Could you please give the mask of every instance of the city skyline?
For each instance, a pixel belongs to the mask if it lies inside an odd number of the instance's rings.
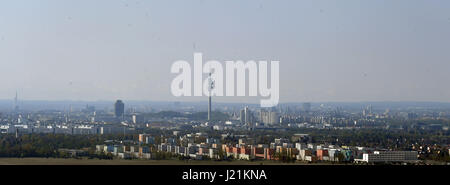
[[[20,94],[18,94],[18,91],[14,91],[15,93],[12,98],[0,98],[0,102],[11,102],[14,107],[22,102],[72,102],[91,103],[95,103],[114,102],[118,100],[133,102],[140,102],[144,103],[147,102],[164,103],[171,104],[169,103],[205,104],[206,107],[209,102],[209,96],[199,98],[189,99],[191,97],[187,97],[188,100],[182,100],[185,97],[174,100],[159,100],[131,99],[133,98],[127,99],[92,99],[94,100],[86,99],[72,99],[68,98],[60,99],[31,99],[20,97]],[[400,101],[390,100],[368,101],[369,100],[343,101],[306,101],[295,101],[285,101],[279,102],[279,105],[288,104],[311,103],[319,104],[324,103],[341,103],[345,104],[348,103],[353,104],[366,103],[370,104],[371,103],[429,103],[446,104],[450,104],[450,101],[428,101],[406,100],[398,100]],[[259,106],[259,101],[255,100],[252,102],[246,101],[242,102],[237,100],[231,101],[226,99],[237,99],[234,97],[217,97],[211,96],[217,100],[212,101],[212,104],[216,103],[221,104],[235,104],[252,105]],[[252,99],[256,99],[252,97],[248,97]]]
[[[27,183],[41,181],[86,184],[88,175],[102,183],[152,183],[156,180],[171,184],[200,184],[204,183],[233,184],[287,184],[307,182],[332,183],[365,182],[374,178],[391,182],[443,180],[450,164],[450,63],[450,0],[379,0],[373,1],[345,0],[96,0],[0,0],[0,167],[4,167],[4,179]]]

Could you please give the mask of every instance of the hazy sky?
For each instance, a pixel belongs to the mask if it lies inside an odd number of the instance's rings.
[[[382,0],[372,1],[350,0],[320,1],[316,0],[306,1],[294,0],[290,1],[240,0],[233,1],[183,0],[176,1],[52,0],[1,0],[0,8],[0,99],[12,99],[17,89],[20,99],[37,100],[111,100],[119,98],[127,100],[148,100],[191,101],[199,98],[174,98],[170,92],[170,84],[175,75],[170,73],[170,67],[175,60],[185,60],[193,62],[193,52],[202,52],[205,60],[280,60],[280,101],[439,101],[450,102],[450,1]],[[223,98],[219,101],[254,101],[248,98]]]

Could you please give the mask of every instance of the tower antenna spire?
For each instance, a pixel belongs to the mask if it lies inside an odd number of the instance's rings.
[[[209,95],[208,99],[209,97],[208,106],[208,122],[212,121],[211,120],[211,112],[212,102],[211,93],[214,88],[215,84],[214,86],[214,81],[211,76],[211,71],[209,74],[208,81],[209,85],[208,83],[208,91]]]
[[[14,111],[16,111],[17,113],[18,109],[18,93],[16,89],[16,92],[14,100],[14,108],[13,106]]]

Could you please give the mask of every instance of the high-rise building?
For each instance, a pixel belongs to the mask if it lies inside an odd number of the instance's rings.
[[[372,105],[368,105],[367,107],[363,109],[363,116],[371,116],[373,114],[373,110]]]
[[[249,116],[250,112],[248,108],[248,107],[247,105],[244,109],[245,115],[245,124],[249,125],[249,127],[251,123],[250,122],[250,114]]]
[[[241,124],[245,124],[245,111],[243,108],[240,112],[240,122]]]
[[[311,103],[306,102],[302,104],[302,107],[303,111],[308,112],[311,110]]]
[[[122,100],[117,100],[115,104],[115,116],[119,118],[122,118],[124,115],[124,109],[125,111],[124,102],[123,104]]]
[[[134,114],[132,116],[132,123],[135,124],[137,123],[137,116],[138,115]]]
[[[253,125],[254,120],[253,117],[252,113],[249,109],[247,105],[245,108],[240,111],[240,120],[241,124],[244,124],[250,127],[254,126]]]
[[[271,111],[261,110],[260,115],[260,121],[266,125],[274,125],[280,123],[280,117],[278,113],[274,111]]]

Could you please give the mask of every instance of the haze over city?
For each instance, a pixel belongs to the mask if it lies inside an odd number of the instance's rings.
[[[312,181],[324,184],[365,183],[369,179],[382,179],[382,183],[408,184],[408,180],[416,182],[422,180],[429,184],[436,180],[445,181],[450,165],[450,29],[450,1],[440,0],[345,0],[53,0],[0,0],[0,172],[3,178],[25,183],[47,178],[46,182],[86,184],[88,176],[102,184],[153,183],[158,180],[168,184],[288,184]]]
[[[446,1],[273,1],[258,0],[244,1],[148,1],[69,1],[43,0],[39,1],[1,1],[0,6],[0,99],[12,99],[18,90],[20,100],[113,100],[117,99],[163,101],[206,101],[205,97],[173,97],[170,91],[170,83],[176,75],[170,73],[170,67],[175,60],[193,61],[193,52],[202,52],[205,60],[217,60],[223,62],[227,60],[280,60],[280,102],[369,101],[427,101],[450,102],[450,88],[447,84],[450,77],[450,54],[447,50],[450,46],[450,2]],[[237,97],[218,97],[213,101],[228,102],[246,102],[257,103],[261,98]]]

